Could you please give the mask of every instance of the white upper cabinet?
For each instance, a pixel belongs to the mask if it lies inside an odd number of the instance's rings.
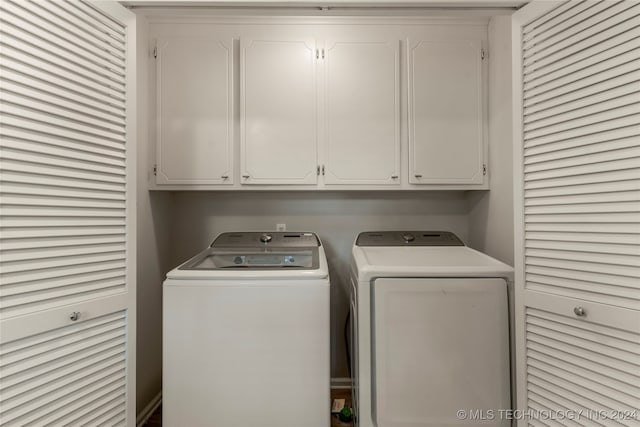
[[[232,39],[225,40],[208,37],[174,37],[159,39],[157,43],[157,163],[156,184],[233,184],[233,103],[232,80],[233,70]]]
[[[324,92],[325,99],[324,154],[324,183],[329,184],[355,184],[398,185],[400,166],[400,124],[399,39],[383,41],[328,41],[322,55],[325,79]]]
[[[246,184],[317,184],[317,109],[316,48],[314,40],[274,39],[241,39],[240,58],[240,87],[241,183]]]
[[[487,108],[487,60],[483,60],[487,39],[487,18],[439,20],[395,18],[393,23],[375,18],[343,17],[333,22],[302,17],[241,19],[218,17],[201,21],[167,22],[163,19],[150,23],[149,40],[155,40],[156,66],[149,69],[150,99],[156,101],[156,120],[148,131],[156,141],[150,164],[156,174],[149,188],[177,190],[276,190],[280,189],[371,190],[479,190],[488,188],[487,165],[488,141]]]
[[[413,184],[483,184],[485,171],[484,160],[485,147],[484,106],[483,48],[480,40],[417,40],[409,39],[408,45],[409,125],[409,182]]]

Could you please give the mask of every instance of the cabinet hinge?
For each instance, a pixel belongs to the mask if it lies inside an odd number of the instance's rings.
[[[483,176],[486,176],[487,172],[487,168],[486,164],[483,164]]]
[[[153,52],[153,57],[156,58],[157,58],[157,47],[154,47]]]
[[[488,56],[486,51],[485,49],[481,49],[481,60],[483,60]]]
[[[153,172],[154,176],[157,176],[157,166],[155,163],[153,167]]]

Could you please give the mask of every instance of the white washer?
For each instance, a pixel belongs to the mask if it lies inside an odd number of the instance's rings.
[[[215,426],[220,427],[327,427],[330,423],[330,395],[329,276],[324,250],[317,236],[312,233],[224,233],[217,237],[209,248],[167,274],[163,289],[163,425],[179,427]]]
[[[356,425],[362,427],[413,427],[469,425],[507,426],[511,423],[499,411],[511,408],[508,284],[513,280],[513,268],[484,254],[467,247],[450,232],[402,232],[384,231],[360,233],[353,247],[351,284],[352,346],[352,372]]]

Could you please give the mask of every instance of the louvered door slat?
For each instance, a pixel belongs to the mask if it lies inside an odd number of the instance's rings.
[[[120,175],[125,175],[125,160],[121,157],[124,153],[119,150],[111,150],[85,144],[75,144],[69,141],[62,141],[33,134],[20,133],[7,128],[2,134],[4,148],[11,149],[11,153],[39,153],[45,156],[45,160],[38,161],[40,157],[21,157],[27,161],[33,163],[44,164],[72,169],[78,169]],[[53,164],[57,161],[68,162],[61,164]]]
[[[108,270],[121,269],[124,264],[122,259],[111,259],[111,260],[73,264],[63,266],[59,266],[54,269],[44,270],[33,270],[23,271],[12,274],[6,274],[2,279],[3,286],[8,285],[15,285],[38,281],[54,281],[62,277],[87,274],[100,272]]]
[[[136,373],[132,361],[133,329],[133,270],[135,197],[131,135],[135,114],[133,100],[135,96],[135,16],[116,3],[60,0],[25,1],[5,0],[0,2],[0,181],[0,378],[0,424],[6,426],[81,425],[134,425],[135,391],[129,378]]]
[[[60,237],[23,238],[19,239],[8,239],[3,242],[3,249],[8,251],[33,248],[36,244],[38,248],[61,248],[73,246],[90,245],[96,245],[114,243],[125,243],[126,239],[124,234],[92,234],[88,236],[75,236],[71,235]]]
[[[45,64],[53,64],[59,76],[64,77],[66,72],[68,76],[73,76],[73,80],[91,90],[105,94],[115,102],[125,102],[124,88],[121,78],[90,62],[74,55],[67,50],[50,43],[43,41],[46,34],[35,36],[22,29],[22,25],[12,24],[4,20],[0,19],[5,46],[15,59],[25,63],[33,62],[44,69]],[[39,47],[37,53],[32,53],[35,47]],[[35,54],[38,58],[34,61]]]
[[[640,29],[635,29],[617,36],[591,48],[587,49],[588,53],[581,52],[559,61],[551,66],[527,74],[524,78],[524,89],[530,89],[539,85],[557,81],[555,79],[570,78],[573,73],[580,72],[588,72],[590,67],[597,66],[604,62],[610,63],[617,58],[621,58],[620,63],[625,63],[636,58],[632,55],[639,47],[634,36],[636,36]]]
[[[610,111],[615,109],[632,105],[635,101],[637,96],[637,92],[640,92],[640,86],[638,86],[636,91],[633,87],[632,91],[618,97],[613,96],[611,99],[574,109],[566,110],[566,106],[563,106],[562,110],[545,114],[533,114],[527,115],[527,120],[525,124],[524,130],[528,131],[543,128],[548,128],[553,126],[570,120],[587,119],[596,114],[602,111]],[[640,49],[631,53],[637,56],[636,57],[640,56]]]
[[[583,115],[579,111],[580,117],[572,117],[568,114],[554,118],[554,122],[546,121],[544,124],[542,121],[534,123],[524,128],[527,137],[532,139],[538,137],[548,135],[570,129],[580,128],[592,124],[594,120],[602,122],[630,114],[629,109],[633,106],[635,99],[634,95],[629,95],[627,99],[622,99],[619,106],[611,103],[592,107],[592,113]],[[640,60],[637,64],[640,65]]]
[[[126,33],[122,24],[111,17],[106,15],[101,11],[95,8],[89,7],[81,7],[81,5],[74,1],[69,0],[60,1],[60,7],[69,12],[69,14],[76,17],[89,24],[89,27],[93,27],[101,30],[113,40],[124,44]]]
[[[525,207],[560,206],[607,203],[622,202],[634,202],[640,198],[640,189],[637,190],[633,189],[628,191],[613,191],[609,193],[591,193],[561,196],[537,196],[530,197],[525,200]]]
[[[58,138],[67,139],[79,143],[92,144],[116,150],[123,148],[121,142],[104,139],[80,132],[72,128],[59,127],[57,123],[49,123],[44,115],[45,121],[38,121],[23,117],[6,115],[3,119],[3,125],[22,131],[30,132],[37,132],[51,138]]]
[[[21,27],[31,34],[41,34],[47,38],[49,42],[61,48],[75,53],[76,57],[80,57],[85,61],[92,63],[104,69],[103,73],[107,75],[107,72],[119,74],[120,76],[124,76],[124,67],[122,58],[118,59],[106,55],[94,45],[87,45],[82,39],[69,37],[66,32],[51,24],[47,20],[43,19],[33,12],[33,8],[29,11],[10,1],[4,1],[0,8],[3,12],[13,16],[21,21]]]
[[[59,78],[42,70],[24,65],[7,58],[3,58],[0,68],[10,90],[16,86],[25,88],[26,92],[32,91],[70,102],[80,108],[89,108],[88,115],[104,114],[105,120],[124,125],[125,119],[124,113],[121,109],[107,103],[103,94],[88,92],[84,87],[76,85],[72,82]],[[0,45],[0,53],[3,49]]]
[[[0,165],[4,171],[14,173],[6,175],[23,176],[27,173],[44,177],[49,177],[53,181],[60,179],[64,177],[70,179],[87,181],[92,183],[121,184],[125,184],[125,178],[121,174],[123,170],[118,170],[119,174],[113,174],[114,169],[103,168],[100,172],[95,170],[91,173],[83,170],[75,170],[71,168],[66,169],[57,165],[52,167],[47,165],[29,162],[11,161],[6,161],[0,160]],[[92,165],[86,163],[82,165],[84,170],[90,170]],[[55,184],[60,186],[60,180]],[[71,161],[66,163],[72,164]]]
[[[600,243],[623,244],[632,245],[636,248],[640,243],[640,232],[635,234],[631,233],[627,234],[612,234],[602,233],[598,234],[594,233],[574,233],[567,231],[562,232],[546,231],[530,231],[525,234],[525,239],[538,240],[545,240],[549,242],[559,241],[562,242],[572,242],[591,243],[596,244]]]
[[[591,184],[599,184],[610,183],[609,189],[615,191],[617,183],[621,182],[626,184],[626,181],[632,181],[632,188],[637,189],[637,159],[632,159],[615,163],[611,162],[615,169],[608,171],[604,165],[602,168],[594,167],[578,167],[567,170],[563,170],[550,173],[546,179],[543,174],[533,175],[531,179],[526,180],[525,185],[526,190],[541,189],[546,188],[551,189],[554,187],[563,187],[563,191],[572,191],[569,187],[577,187],[574,191],[587,191]]]
[[[3,104],[0,104],[0,114],[3,114],[25,120],[43,123],[50,123],[61,129],[71,129],[79,134],[92,136],[117,143],[124,141],[124,136],[121,134],[105,131],[102,127],[98,127],[94,124],[86,125],[71,117],[57,116],[55,113],[55,108],[52,108],[52,115],[41,109],[36,109],[37,103],[32,107],[24,108],[19,105],[11,104],[9,99],[3,100]]]
[[[543,411],[545,407],[547,407],[555,405],[568,413],[573,410],[574,405],[570,402],[558,396],[557,397],[546,391],[532,386],[527,397],[533,406],[534,403],[539,411]],[[601,426],[593,422],[579,423],[570,419],[563,419],[562,421],[567,426]],[[585,408],[581,410],[587,409]]]
[[[560,43],[557,49],[550,49],[550,52],[543,51],[539,53],[534,53],[524,60],[524,74],[532,72],[566,59],[573,60],[578,59],[570,57],[578,52],[586,50],[590,48],[602,48],[601,44],[606,41],[621,35],[638,27],[638,23],[633,19],[634,13],[637,14],[638,7],[631,8],[629,13],[625,13],[615,16],[610,20],[614,22],[606,22],[606,25],[596,25],[576,35],[572,40],[572,44]],[[526,48],[524,54],[527,54]]]
[[[564,351],[556,347],[552,347],[532,341],[528,343],[528,353],[551,360],[560,361],[563,363],[585,368],[585,370],[607,376],[613,379],[616,384],[620,384],[624,388],[633,392],[633,387],[640,379],[640,375],[627,375],[624,371],[619,369],[619,366],[612,366],[606,365],[582,356],[582,355]]]
[[[606,35],[605,40],[636,26],[631,17],[634,12],[634,2],[620,2],[616,4],[612,2],[601,2],[590,9],[563,22],[554,28],[555,33],[550,31],[544,39],[534,44],[525,44],[523,57],[525,68],[534,63],[536,68],[546,65],[550,62],[560,57],[566,56],[567,49],[575,46],[577,50],[591,45],[600,40],[602,34]]]
[[[577,101],[577,103],[582,103],[581,99],[597,95],[605,91],[614,90],[620,86],[628,84],[632,86],[640,80],[640,75],[636,72],[624,72],[632,68],[628,65],[621,64],[613,69],[615,73],[609,78],[600,79],[598,76],[593,77],[588,85],[583,82],[577,82],[569,87],[565,87],[535,95],[531,95],[525,99],[524,106],[532,110],[540,110],[551,106],[555,106]],[[640,37],[640,29],[636,35]]]
[[[542,53],[546,55],[558,50],[563,49],[577,41],[589,36],[582,31],[596,29],[598,33],[604,28],[608,28],[612,26],[620,15],[619,14],[633,6],[632,2],[598,2],[591,7],[577,14],[550,29],[544,33],[544,36],[536,38],[536,43],[524,41],[523,46],[526,51],[525,58],[530,58],[532,55]],[[622,22],[629,18],[622,17]]]
[[[97,101],[103,104],[102,108],[122,117],[122,111],[118,112],[115,108],[122,108],[124,101],[122,94],[115,91],[111,91],[103,85],[95,85],[92,79],[80,75],[75,76],[73,70],[69,70],[55,62],[50,62],[40,57],[36,57],[25,54],[22,50],[18,49],[20,43],[16,42],[17,46],[9,45],[0,45],[0,53],[2,60],[3,73],[7,72],[9,80],[17,82],[25,81],[31,85],[57,86],[65,89],[57,91],[74,95],[85,96],[89,99],[85,102]],[[54,56],[49,61],[57,61]],[[69,76],[74,76],[71,80]]]
[[[93,413],[88,417],[86,422],[80,423],[75,419],[69,424],[73,425],[77,424],[84,427],[87,426],[101,426],[110,420],[114,423],[110,424],[114,426],[123,425],[124,421],[124,412],[120,405],[118,404],[121,397],[117,397],[105,404],[98,406],[92,411]],[[93,418],[89,418],[92,414]]]
[[[639,76],[637,72],[638,64],[637,56],[629,60],[624,56],[619,56],[605,62],[598,64],[585,70],[573,73],[565,78],[559,78],[545,84],[533,87],[532,89],[527,91],[527,103],[533,104],[565,96],[576,99],[580,95],[593,93],[593,87],[599,85],[606,88],[613,88],[615,84],[620,82],[624,83],[637,80]],[[620,62],[620,59],[624,59],[628,62]],[[604,77],[605,73],[610,77]]]
[[[95,346],[83,352],[72,355],[59,363],[53,363],[41,369],[34,369],[15,375],[6,378],[6,386],[3,390],[3,394],[7,407],[15,407],[27,402],[31,399],[29,392],[35,390],[39,393],[46,393],[46,389],[53,390],[61,384],[66,384],[70,381],[69,376],[82,371],[86,368],[93,367],[103,368],[112,365],[114,361],[121,359],[125,353],[125,348],[123,344],[110,342],[100,346]]]
[[[543,15],[536,17],[521,27],[522,35],[522,45],[529,46],[540,39],[545,39],[547,34],[555,34],[554,28],[569,19],[596,5],[599,1],[591,0],[589,1],[583,1],[573,5],[568,2],[564,2]]]
[[[91,108],[87,103],[86,97],[81,105],[76,101],[70,101],[61,96],[51,94],[15,83],[9,81],[4,83],[3,86],[7,99],[14,98],[14,104],[38,103],[42,106],[46,106],[47,112],[50,108],[54,108],[59,111],[58,115],[63,115],[83,121],[95,124],[100,127],[106,128],[118,134],[125,134],[125,126],[122,120],[115,119],[114,117],[96,108]]]
[[[102,182],[98,180],[92,181],[80,179],[55,177],[51,176],[22,173],[18,173],[10,171],[3,171],[1,176],[3,181],[9,184],[20,184],[36,186],[50,187],[73,188],[88,190],[93,190],[100,192],[122,193],[125,185],[120,183]]]
[[[55,4],[44,2],[23,2],[16,0],[5,0],[9,3],[16,7],[16,11],[24,14],[21,16],[31,16],[35,21],[52,24],[51,28],[56,30],[61,37],[65,37],[69,41],[85,47],[89,52],[113,62],[118,66],[119,62],[125,60],[123,43],[118,43],[117,46],[110,43],[104,43],[107,40],[111,41],[105,33],[92,27],[78,25],[78,20],[68,14],[62,13],[59,7]]]
[[[50,238],[62,238],[66,237],[73,238],[80,236],[84,238],[88,238],[93,236],[114,235],[124,235],[120,226],[96,228],[72,227],[61,227],[59,228],[45,227],[29,229],[18,229],[8,230],[3,233],[8,242],[15,243],[21,240],[25,242],[35,242],[39,239]]]
[[[581,158],[581,157],[598,153],[612,152],[615,154],[618,150],[629,149],[637,149],[637,138],[633,137],[627,137],[601,142],[591,143],[587,145],[581,145],[577,147],[563,148],[559,148],[553,149],[554,146],[546,146],[541,147],[551,149],[546,151],[534,148],[525,149],[526,160],[524,163],[526,167],[540,163],[552,161],[558,161],[566,159]]]
[[[55,104],[48,102],[44,98],[25,97],[25,93],[14,93],[7,91],[4,96],[3,102],[17,109],[25,110],[40,113],[48,114],[53,117],[57,117],[63,120],[81,123],[105,133],[109,138],[120,139],[124,136],[125,132],[124,127],[116,125],[102,119],[95,119],[84,112],[79,112],[64,108],[60,108]],[[6,112],[11,113],[11,111]]]
[[[569,139],[575,139],[607,131],[610,131],[627,127],[635,127],[640,121],[640,110],[634,106],[628,109],[621,115],[617,115],[608,120],[600,121],[596,118],[590,124],[575,128],[570,127],[564,130],[555,132],[547,135],[538,135],[534,133],[525,133],[526,142],[525,147],[528,148],[534,146],[545,144],[549,144]],[[640,71],[638,74],[640,78]]]

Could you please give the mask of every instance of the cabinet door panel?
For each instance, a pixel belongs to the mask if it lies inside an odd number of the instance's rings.
[[[409,182],[416,184],[483,184],[484,131],[483,126],[483,83],[481,41],[477,40],[447,41],[409,40],[408,45],[409,75]]]
[[[223,41],[211,38],[173,38],[159,40],[157,48],[158,143],[157,147],[157,184],[231,184],[233,176],[232,99],[232,40]]]
[[[317,126],[316,51],[314,42],[301,40],[241,40],[241,171],[243,184],[315,184],[317,180]]]
[[[398,184],[400,163],[399,112],[399,41],[377,41],[337,41],[327,43],[325,63],[326,110],[325,145],[326,171],[325,180],[326,184]]]

